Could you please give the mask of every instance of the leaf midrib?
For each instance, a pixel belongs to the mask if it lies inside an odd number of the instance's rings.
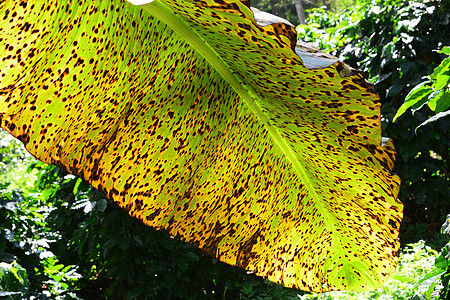
[[[335,224],[325,215],[330,215],[334,217],[324,206],[303,166],[300,164],[288,143],[270,123],[269,119],[264,113],[261,107],[248,92],[249,87],[245,88],[243,84],[235,77],[225,63],[215,51],[207,45],[210,45],[205,41],[191,28],[178,17],[161,1],[154,1],[143,5],[144,10],[145,9],[156,18],[168,26],[184,39],[192,45],[197,51],[202,56],[214,67],[242,98],[251,110],[263,124],[270,134],[275,142],[289,161],[310,192],[316,206],[323,217],[324,222],[331,232],[335,232]],[[339,246],[342,253],[342,244],[338,241]]]

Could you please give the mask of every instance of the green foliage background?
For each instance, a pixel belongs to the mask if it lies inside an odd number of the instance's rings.
[[[416,129],[418,125],[433,116],[433,112],[425,107],[414,112],[408,111],[393,123],[392,119],[411,89],[422,81],[423,76],[430,74],[446,56],[433,51],[449,44],[450,1],[371,1],[365,0],[338,14],[320,9],[309,11],[309,26],[298,28],[301,39],[315,43],[318,47],[341,57],[345,62],[366,72],[382,99],[382,106],[384,136],[393,137],[398,153],[396,171],[402,179],[400,198],[405,205],[405,215],[401,237],[403,247],[398,271],[386,285],[377,291],[363,295],[340,293],[321,295],[307,295],[295,290],[287,289],[210,258],[192,246],[173,239],[166,233],[153,230],[134,219],[85,183],[60,169],[37,162],[18,147],[17,143],[1,133],[0,162],[0,295],[12,299],[28,298],[93,299],[105,298],[112,299],[290,299],[309,298],[376,299],[382,295],[395,299],[420,299],[420,295],[444,299],[448,290],[449,271],[448,236],[438,233],[450,210],[448,194],[449,180],[449,117],[443,118]]]
[[[251,5],[261,10],[261,11],[270,12],[275,15],[286,19],[293,24],[298,25],[299,21],[296,10],[294,0],[250,0]],[[318,8],[335,13],[339,12],[350,6],[355,4],[356,0],[302,0],[302,3],[305,10],[306,15]]]

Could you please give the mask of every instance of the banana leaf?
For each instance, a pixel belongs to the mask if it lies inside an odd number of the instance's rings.
[[[399,245],[398,232],[402,215],[402,205],[397,198],[400,179],[392,173],[395,154],[392,142],[381,146],[380,105],[378,96],[359,72],[354,72],[341,62],[298,46],[294,28],[283,22],[259,26],[247,1],[223,0],[181,1],[175,0],[127,3],[123,1],[7,1],[0,2],[0,125],[23,142],[30,153],[45,162],[60,166],[87,181],[147,225],[168,231],[171,235],[190,243],[224,262],[244,268],[285,286],[318,292],[337,290],[367,291],[379,287],[396,268]]]

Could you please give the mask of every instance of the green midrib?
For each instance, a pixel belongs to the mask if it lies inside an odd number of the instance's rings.
[[[262,109],[239,80],[233,74],[224,62],[220,58],[214,50],[197,34],[188,26],[161,1],[154,1],[141,6],[162,22],[166,24],[188,42],[215,68],[243,99],[250,109],[259,119],[264,125],[269,132],[275,142],[295,169],[300,178],[302,178],[306,187],[314,199],[319,211],[324,217],[327,228],[331,228],[331,232],[335,232],[335,225],[326,216],[331,215],[323,205],[304,168],[296,158],[291,148],[283,137],[279,133],[276,128],[270,124],[269,118],[263,113]],[[343,250],[338,240],[339,247]]]

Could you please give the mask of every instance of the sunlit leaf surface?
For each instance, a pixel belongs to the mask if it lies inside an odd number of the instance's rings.
[[[343,64],[339,61],[324,69],[307,69],[295,52],[296,32],[287,24],[274,24],[259,28],[247,3],[227,0],[183,1],[156,1],[141,7],[119,1],[10,1],[0,3],[0,125],[24,142],[32,154],[44,161],[61,166],[85,179],[149,226],[166,229],[173,235],[195,245],[224,262],[240,266],[284,285],[318,292],[328,290],[369,290],[378,287],[395,269],[399,244],[397,240],[402,208],[397,199],[399,180],[392,172],[394,152],[391,142],[382,148],[378,97],[360,74],[342,78]],[[314,55],[309,55],[309,65],[314,67]],[[153,19],[152,14],[169,25]]]

